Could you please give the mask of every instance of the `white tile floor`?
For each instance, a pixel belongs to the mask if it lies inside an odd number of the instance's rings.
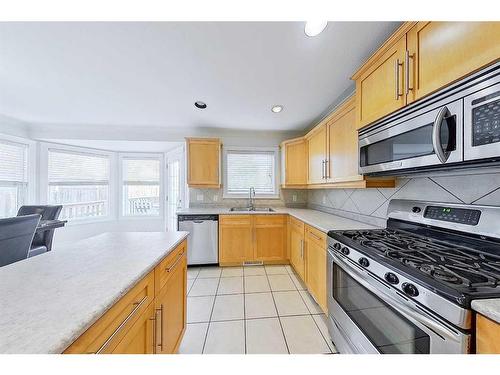
[[[329,338],[325,316],[305,288],[303,283],[290,266],[250,266],[246,267],[189,267],[188,272],[188,286],[187,327],[179,352],[183,354],[203,354],[207,353],[228,354],[265,354],[336,353],[336,349]]]

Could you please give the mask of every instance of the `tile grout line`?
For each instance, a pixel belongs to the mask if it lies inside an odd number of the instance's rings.
[[[291,354],[290,351],[286,336],[284,332],[283,326],[281,320],[275,300],[273,292],[271,291],[271,296],[273,300],[273,303],[275,307],[278,320],[284,340],[288,354]],[[264,268],[266,276],[270,289],[271,289],[269,281],[268,277],[267,270]]]
[[[219,279],[216,290],[212,307],[210,314],[209,320],[206,333],[202,350],[202,354],[204,354],[204,352],[208,335],[210,329],[213,312],[216,301],[217,294],[220,283],[220,276]],[[222,271],[221,272],[222,274]]]

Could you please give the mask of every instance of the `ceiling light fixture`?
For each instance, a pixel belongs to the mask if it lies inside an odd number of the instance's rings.
[[[275,105],[271,108],[272,112],[277,113],[281,112],[283,110],[283,106],[281,105]]]
[[[193,104],[199,109],[203,109],[207,108],[207,104],[201,101],[197,101]]]
[[[304,31],[307,36],[312,37],[319,35],[326,27],[328,22],[326,21],[307,21],[305,25]]]

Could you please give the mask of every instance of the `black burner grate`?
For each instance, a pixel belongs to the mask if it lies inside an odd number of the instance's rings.
[[[405,266],[413,268],[437,281],[453,286],[459,286],[469,288],[490,287],[494,288],[500,285],[500,256],[465,246],[455,245],[437,240],[430,237],[424,237],[390,229],[357,231],[346,231],[341,234],[345,236],[367,248],[375,249],[380,256],[389,258],[400,262]]]

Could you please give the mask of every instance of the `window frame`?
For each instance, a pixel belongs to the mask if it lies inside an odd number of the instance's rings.
[[[48,168],[49,154],[50,150],[66,152],[84,155],[90,155],[103,157],[107,157],[109,161],[108,190],[108,206],[107,215],[101,216],[75,218],[67,219],[67,225],[74,225],[101,222],[108,222],[116,219],[116,201],[113,197],[117,187],[117,174],[115,166],[116,164],[117,153],[103,150],[86,147],[73,146],[56,143],[48,143],[44,142],[40,144],[40,172],[39,178],[40,190],[40,203],[48,204],[49,183],[48,178],[49,172]]]
[[[264,152],[273,153],[274,157],[274,192],[270,194],[256,193],[255,195],[255,199],[280,199],[280,193],[279,185],[280,181],[280,166],[279,147],[233,147],[229,146],[223,148],[223,156],[222,160],[223,168],[223,198],[232,199],[248,198],[248,193],[234,193],[228,192],[228,185],[227,180],[228,176],[227,169],[227,155],[232,152],[247,153],[255,153]]]
[[[148,219],[163,219],[165,216],[165,211],[166,207],[165,202],[165,181],[166,177],[165,170],[165,155],[161,153],[118,153],[117,161],[118,163],[118,177],[117,181],[118,195],[117,193],[118,199],[117,205],[118,209],[118,220],[127,220],[131,219],[135,220]],[[159,187],[159,215],[125,215],[123,204],[124,197],[123,186],[124,188],[123,179],[124,174],[123,171],[123,159],[144,160],[157,160],[160,162]]]
[[[26,146],[27,171],[26,172],[26,193],[25,198],[21,205],[27,205],[31,204],[37,200],[37,189],[38,185],[37,172],[38,171],[37,164],[37,142],[26,138],[0,133],[0,141],[7,143],[11,143],[18,144]],[[20,206],[16,209],[19,210]]]

